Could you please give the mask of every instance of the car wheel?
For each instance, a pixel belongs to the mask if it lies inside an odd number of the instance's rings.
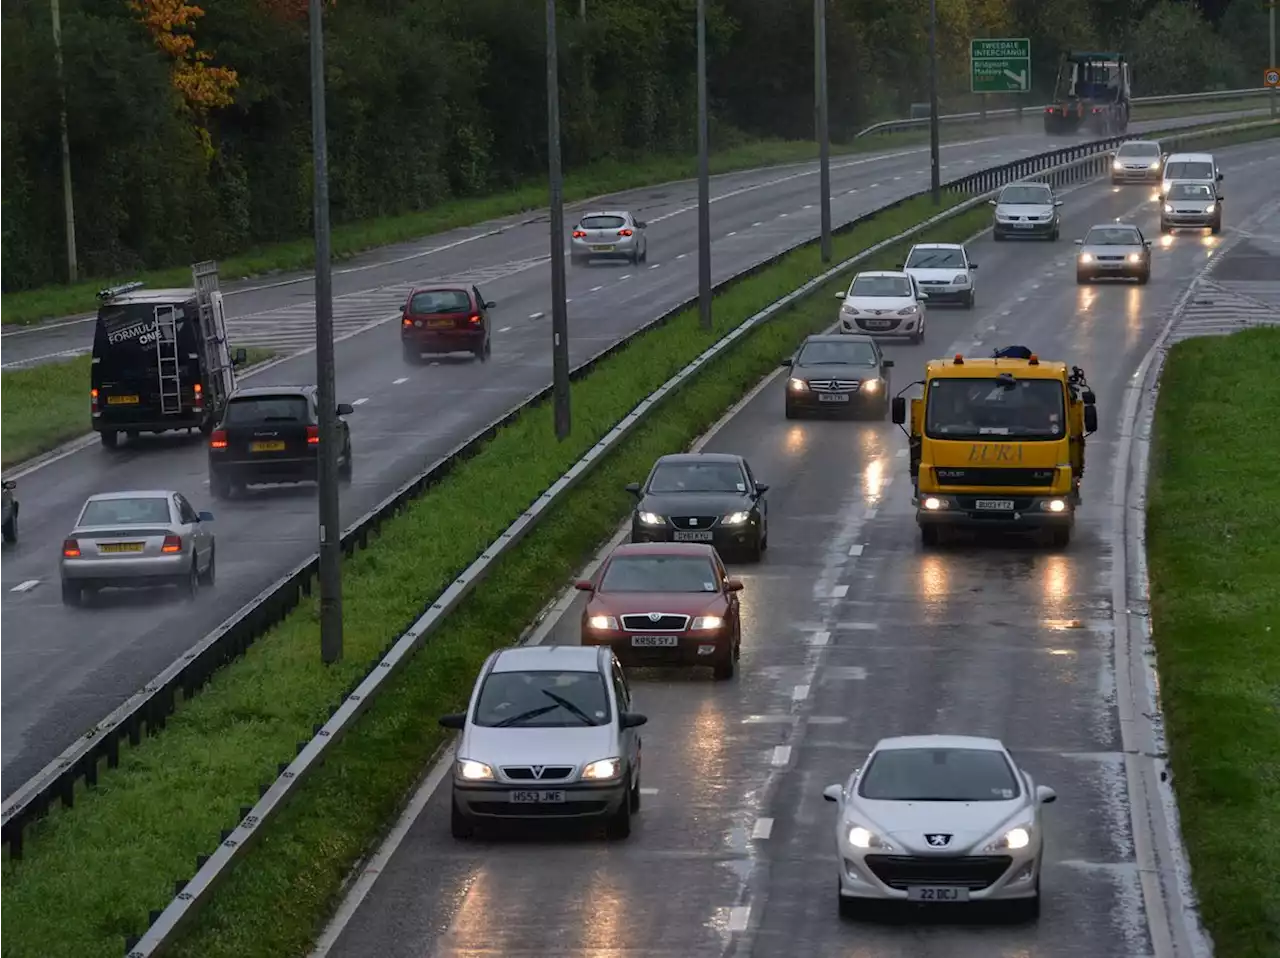
[[[640,787],[640,781],[638,776],[629,789],[628,801],[630,806],[630,810],[633,814],[639,812],[641,808],[642,797]]]
[[[1211,232],[1214,236],[1220,234],[1222,226],[1221,220],[1217,218],[1211,226]]]
[[[15,505],[15,510],[11,515],[9,519],[3,523],[2,531],[3,541],[11,545],[17,543],[17,528],[18,517]]]
[[[100,431],[100,441],[103,447],[110,449],[116,449],[118,446],[118,432],[113,430]]]
[[[1147,285],[1150,279],[1150,268],[1137,275],[1137,281],[1139,285]]]
[[[63,579],[61,583],[61,598],[64,605],[73,606],[80,605],[83,594],[83,590],[79,584],[69,580]]]
[[[735,660],[731,649],[722,660],[713,665],[713,673],[715,681],[726,681],[733,678],[735,671]]]
[[[1037,889],[1036,895],[1030,898],[1013,900],[1008,903],[1008,912],[1011,919],[1016,922],[1029,922],[1038,920],[1041,909],[1041,897]]]
[[[193,554],[192,562],[188,572],[183,581],[182,587],[185,598],[189,600],[195,599],[198,594],[200,582],[197,566],[197,560]]]
[[[229,479],[218,475],[215,473],[210,475],[209,485],[211,494],[214,499],[221,500],[226,500],[232,498],[232,484]]]
[[[1056,549],[1061,549],[1068,546],[1071,538],[1071,528],[1068,526],[1054,527],[1050,532],[1050,543]]]
[[[353,477],[353,464],[352,451],[349,443],[344,450],[343,457],[338,469],[339,479],[344,482],[350,482]]]
[[[1058,227],[1055,227],[1049,236],[1049,240],[1052,242],[1058,241],[1060,237],[1060,231]]]
[[[1171,225],[1162,220],[1159,225],[1160,232],[1164,234],[1172,234],[1174,231]]]
[[[754,563],[761,562],[763,551],[762,536],[758,533],[755,539],[745,548],[745,557],[747,561]]]
[[[855,919],[860,917],[861,911],[860,902],[856,899],[849,898],[840,894],[840,887],[839,878],[837,880],[838,915],[843,919]]]
[[[922,328],[916,332],[912,333],[910,337],[910,343],[918,345],[924,340],[924,330]]]
[[[1006,237],[1002,232],[997,229],[993,229],[993,241],[997,242],[1001,242],[1005,241]]]
[[[971,290],[967,293],[964,303],[964,309],[971,310],[974,308],[976,299],[975,291]]]
[[[402,354],[405,362],[416,365],[421,363],[421,351],[405,344],[402,348]]]
[[[790,402],[786,402],[784,414],[786,419],[791,420],[799,418],[799,413],[795,406]]]
[[[208,563],[206,568],[200,577],[201,584],[207,586],[213,586],[216,581],[216,546],[211,546]]]
[[[451,816],[450,820],[451,834],[454,839],[463,840],[472,838],[475,833],[475,826],[473,820],[459,809],[456,803],[451,801]]]
[[[631,833],[631,806],[629,800],[624,800],[619,805],[618,809],[607,818],[605,825],[606,836],[612,840],[620,840],[628,838]]]
[[[1090,283],[1091,279],[1088,273],[1077,270],[1076,277],[1076,281],[1078,285]]]
[[[930,547],[934,547],[938,545],[940,540],[939,528],[934,525],[921,525],[920,529],[922,546]]]

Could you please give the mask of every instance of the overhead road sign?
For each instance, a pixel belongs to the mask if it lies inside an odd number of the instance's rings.
[[[988,38],[971,40],[971,92],[976,93],[1024,93],[1030,91],[1031,63],[1031,46],[1029,38]]]

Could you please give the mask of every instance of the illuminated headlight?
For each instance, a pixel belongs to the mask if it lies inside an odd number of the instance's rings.
[[[1064,499],[1053,499],[1040,503],[1043,510],[1055,513],[1061,513],[1066,511],[1067,505]]]
[[[1171,204],[1166,203],[1164,206],[1164,212],[1169,213],[1175,212]]]
[[[1079,258],[1079,262],[1084,263],[1091,263],[1093,260],[1093,255],[1086,252],[1080,254]]]
[[[724,625],[722,617],[717,616],[700,616],[694,618],[691,625],[691,630],[715,630],[720,628]]]
[[[606,781],[619,777],[622,770],[622,763],[620,758],[613,757],[591,762],[584,767],[582,774],[583,780],[598,781]]]
[[[967,285],[969,281],[969,278],[967,274],[958,274],[953,279],[951,283],[961,285]]]
[[[641,524],[649,526],[657,526],[662,525],[666,522],[663,517],[650,512],[640,512],[638,517]]]
[[[922,505],[925,510],[932,511],[936,511],[948,508],[948,500],[942,498],[929,496],[923,500]]]
[[[806,380],[795,378],[791,378],[788,385],[790,390],[798,392],[805,391],[808,389],[808,384]]]
[[[750,513],[745,511],[740,511],[724,516],[722,520],[722,524],[727,525],[741,525],[746,523],[750,517]]]
[[[1161,167],[1159,161],[1154,161],[1150,163],[1148,168],[1151,170],[1157,170]]]
[[[600,615],[594,615],[589,618],[588,623],[589,628],[596,630],[617,630],[618,626],[616,618],[612,616]]]
[[[877,379],[870,379],[862,381],[860,388],[861,391],[867,393],[874,393],[878,392],[881,385],[881,380]]]
[[[898,315],[904,316],[916,314],[918,307],[914,305],[899,310]]]
[[[489,765],[471,760],[461,759],[456,762],[456,773],[460,779],[471,781],[490,781],[494,779],[493,769]]]
[[[1212,202],[1205,207],[1205,213],[1211,213],[1215,211],[1216,207],[1216,202]]]
[[[1014,827],[1008,831],[998,839],[987,846],[985,850],[993,851],[1003,849],[1019,850],[1025,848],[1029,845],[1031,836],[1030,825]]]
[[[862,849],[875,848],[890,849],[894,847],[866,828],[859,826],[852,826],[849,831],[847,837],[849,844],[855,848]]]
[[[1113,163],[1113,170],[1118,171],[1123,170],[1123,165],[1121,161],[1115,160]]]
[[[1141,258],[1139,254],[1135,253],[1132,253],[1127,255],[1127,261],[1130,263],[1136,263],[1140,262]]]

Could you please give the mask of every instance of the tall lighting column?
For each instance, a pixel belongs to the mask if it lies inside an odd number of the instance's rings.
[[[556,0],[546,0],[546,49],[550,202],[550,251],[552,308],[554,426],[557,439],[564,440],[569,436],[571,429],[568,337],[564,242],[563,181],[561,163],[561,134],[560,130]]]

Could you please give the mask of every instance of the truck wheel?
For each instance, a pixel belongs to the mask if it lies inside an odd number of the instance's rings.
[[[939,543],[940,539],[938,527],[933,525],[922,525],[920,528],[922,545],[926,547],[936,547]]]
[[[1070,541],[1071,535],[1071,527],[1061,527],[1053,528],[1050,533],[1050,540],[1051,544],[1054,548],[1059,549],[1067,547]]]

